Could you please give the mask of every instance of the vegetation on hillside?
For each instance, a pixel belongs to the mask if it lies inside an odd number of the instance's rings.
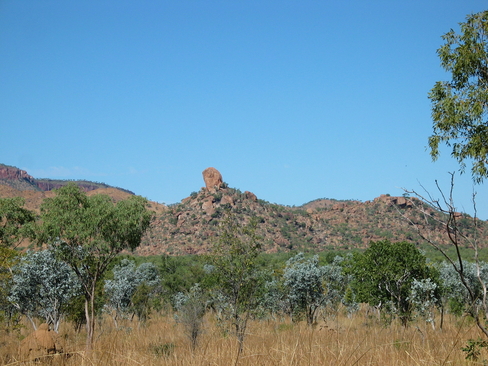
[[[289,207],[266,202],[238,189],[225,187],[210,193],[204,188],[198,192],[194,192],[180,203],[172,205],[161,215],[154,219],[137,252],[141,255],[152,255],[164,253],[169,255],[200,254],[207,253],[217,237],[218,224],[227,209],[243,223],[247,223],[253,218],[257,220],[257,233],[263,240],[264,251],[271,253],[292,251],[315,252],[336,249],[348,250],[353,249],[365,249],[370,241],[387,240],[407,241],[419,245],[423,243],[413,223],[418,223],[443,245],[449,244],[445,228],[435,219],[445,215],[429,206],[424,206],[430,217],[426,223],[424,216],[410,203],[413,198],[381,196],[374,200],[365,202],[353,201],[340,201],[328,199],[313,201],[300,207]],[[463,214],[459,220],[467,236],[478,235],[484,239],[480,247],[488,246],[488,239],[485,234],[488,230],[488,223],[479,220],[476,226],[468,215]],[[416,199],[416,205],[422,204]]]

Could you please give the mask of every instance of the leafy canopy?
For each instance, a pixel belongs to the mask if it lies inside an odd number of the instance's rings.
[[[114,204],[108,195],[96,195],[89,197],[78,187],[73,183],[58,189],[56,197],[46,199],[41,207],[42,224],[38,233],[38,240],[42,243],[51,244],[56,251],[57,255],[74,269],[78,276],[82,278],[86,276],[99,278],[100,274],[104,273],[114,257],[123,250],[133,250],[139,245],[142,236],[149,225],[151,216],[145,207],[147,201],[142,197],[134,196]]]
[[[231,319],[239,344],[238,354],[242,353],[244,338],[250,313],[258,307],[258,292],[261,286],[263,278],[259,266],[258,258],[262,247],[260,239],[256,234],[256,220],[252,220],[247,224],[241,224],[231,212],[227,212],[220,224],[220,230],[218,242],[214,244],[213,252],[210,258],[212,274],[221,297],[226,306],[222,306],[225,315]]]
[[[106,195],[96,195],[89,197],[76,185],[71,183],[57,190],[55,197],[46,199],[41,206],[41,223],[38,229],[37,238],[41,244],[48,244],[52,246],[58,258],[67,263],[74,271],[80,280],[85,298],[87,329],[87,349],[90,349],[93,339],[93,332],[95,325],[95,308],[96,286],[117,254],[124,250],[134,250],[140,243],[142,236],[150,224],[151,214],[146,208],[147,200],[139,196],[133,196],[116,204]]]
[[[292,310],[292,314],[295,318],[301,314],[305,314],[307,320],[307,324],[312,325],[316,319],[316,315],[318,310],[326,300],[325,292],[326,292],[324,280],[324,269],[318,265],[318,255],[311,258],[305,258],[304,253],[299,253],[287,261],[283,276],[285,286],[288,290],[288,296]]]
[[[453,149],[451,154],[460,164],[462,171],[465,167],[465,160],[473,160],[472,173],[473,177],[478,183],[488,176],[488,123],[487,119],[488,105],[488,10],[468,16],[466,23],[460,23],[462,33],[456,34],[452,29],[442,37],[446,43],[437,50],[442,67],[451,74],[451,81],[438,81],[430,92],[429,97],[432,103],[432,113],[434,134],[429,138],[429,145],[432,158],[436,160],[439,155],[439,146],[442,142]]]
[[[24,208],[24,199],[20,197],[15,197],[13,198],[0,198],[0,246],[5,248],[16,246],[22,239],[24,237],[30,236],[30,223],[34,222],[35,218],[34,213]]]
[[[160,282],[160,277],[157,269],[154,264],[149,262],[143,263],[137,268],[134,261],[123,259],[120,263],[113,268],[114,279],[105,281],[104,289],[108,300],[107,306],[115,310],[118,315],[128,314],[133,308],[133,297],[139,286],[144,283],[150,288],[155,288]]]
[[[358,301],[368,303],[372,306],[376,306],[390,314],[397,314],[405,325],[410,316],[412,307],[409,297],[412,284],[414,280],[420,280],[432,277],[433,271],[427,265],[425,256],[411,242],[399,242],[393,243],[386,241],[371,242],[369,248],[362,253],[357,253],[346,263],[346,272],[355,276],[352,284],[356,292]]]
[[[76,276],[69,266],[65,263],[57,260],[51,250],[42,250],[37,252],[28,252],[13,269],[13,285],[10,291],[9,299],[20,312],[28,317],[33,322],[33,317],[41,317],[49,324],[53,324],[55,332],[57,331],[63,314],[66,310],[67,303],[80,292],[80,285]]]

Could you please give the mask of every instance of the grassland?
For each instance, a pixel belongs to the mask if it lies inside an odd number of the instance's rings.
[[[442,329],[435,329],[421,321],[411,323],[406,329],[396,322],[386,325],[376,318],[362,311],[350,318],[340,315],[332,320],[309,327],[303,322],[295,324],[286,319],[270,321],[252,321],[245,341],[243,353],[237,358],[237,341],[224,327],[219,326],[211,315],[206,318],[205,329],[195,350],[191,349],[190,343],[181,325],[176,323],[171,315],[156,315],[144,326],[138,326],[138,322],[128,322],[116,329],[108,317],[99,324],[93,351],[89,355],[84,352],[84,333],[75,333],[70,324],[64,324],[59,333],[65,343],[64,348],[69,358],[59,356],[45,358],[43,362],[62,365],[111,365],[115,366],[156,365],[217,365],[221,366],[238,365],[300,366],[311,365],[481,365],[488,355],[482,353],[477,362],[466,360],[462,349],[468,339],[481,337],[477,328],[468,318],[447,316]],[[2,334],[1,345],[2,365],[38,364],[31,361],[27,362],[18,359],[18,349],[21,339],[32,330],[26,325],[19,333]]]

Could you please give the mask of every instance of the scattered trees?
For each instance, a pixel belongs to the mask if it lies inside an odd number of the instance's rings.
[[[460,223],[463,215],[457,212],[454,202],[453,196],[454,184],[454,172],[451,175],[451,188],[448,195],[445,195],[438,185],[437,187],[442,199],[435,199],[427,192],[427,198],[415,191],[406,191],[410,194],[416,196],[419,200],[411,200],[413,206],[422,216],[426,220],[434,220],[444,228],[449,240],[455,249],[455,255],[449,255],[446,249],[439,244],[434,237],[428,235],[422,230],[422,226],[408,218],[407,219],[417,231],[421,238],[438,250],[456,273],[460,282],[466,291],[469,301],[465,301],[463,305],[467,305],[466,310],[475,320],[478,327],[487,338],[488,336],[488,329],[485,322],[488,318],[488,288],[484,265],[479,259],[479,239],[481,234],[479,226],[479,221],[476,215],[475,195],[473,195],[473,200],[475,215],[471,217],[473,229],[469,236],[463,231],[463,227]],[[464,261],[461,255],[461,247],[473,249],[474,269]],[[434,217],[429,212],[428,207],[433,207],[441,214]],[[472,276],[475,275],[474,282]]]
[[[464,171],[466,159],[474,162],[471,170],[474,182],[481,183],[488,175],[488,122],[487,118],[488,106],[487,102],[488,98],[488,10],[478,13],[467,16],[466,22],[460,23],[461,31],[459,35],[452,30],[443,36],[445,43],[438,50],[442,67],[451,74],[451,81],[438,81],[428,95],[432,103],[432,113],[434,133],[429,138],[430,154],[435,161],[439,155],[439,146],[442,142],[453,149],[451,153]],[[427,198],[414,191],[406,193],[412,193],[422,201],[434,207],[443,214],[435,220],[442,224],[451,243],[456,251],[456,255],[452,257],[432,238],[423,233],[420,226],[409,220],[416,228],[421,237],[442,253],[444,257],[457,274],[469,298],[468,312],[473,316],[479,329],[488,337],[486,322],[488,318],[487,284],[482,267],[478,259],[478,221],[476,216],[475,193],[473,199],[475,214],[473,219],[474,235],[467,236],[460,223],[461,216],[455,209],[452,193],[454,188],[454,174],[451,174],[451,190],[447,197],[437,185],[442,199],[434,199],[427,191]],[[474,256],[477,281],[471,282],[469,268],[463,260],[459,251],[462,246],[471,247],[474,251]],[[427,221],[432,219],[422,204],[415,206]]]
[[[102,287],[105,292],[106,306],[114,311],[116,324],[119,317],[130,314],[137,315],[141,323],[147,318],[151,307],[151,294],[162,284],[160,273],[164,278],[164,285],[171,296],[178,321],[182,323],[194,349],[197,345],[197,340],[203,329],[203,318],[209,306],[230,323],[239,343],[238,358],[241,353],[249,319],[253,317],[264,318],[269,315],[288,314],[296,321],[305,319],[309,325],[316,323],[319,314],[329,315],[326,310],[338,311],[342,302],[349,314],[358,308],[357,302],[366,302],[381,309],[384,313],[398,317],[404,326],[417,313],[433,324],[434,307],[443,307],[444,302],[463,303],[473,316],[485,309],[488,266],[479,263],[472,265],[447,257],[465,287],[460,287],[453,273],[441,266],[440,278],[433,266],[427,265],[425,256],[411,243],[372,242],[366,252],[342,257],[329,256],[327,265],[320,266],[318,256],[306,257],[302,252],[283,263],[267,264],[260,257],[261,243],[256,234],[256,221],[244,224],[228,211],[220,221],[220,233],[211,255],[206,257],[208,264],[204,269],[202,259],[176,259],[164,256],[160,268],[149,262],[136,266],[132,260],[122,259],[113,269],[113,277],[101,282],[115,257],[124,249],[135,249],[149,223],[150,216],[145,207],[146,201],[138,196],[116,204],[107,196],[88,196],[72,184],[59,189],[54,197],[46,200],[42,206],[40,223],[36,231],[38,243],[49,244],[51,249],[26,254],[13,269],[9,300],[17,310],[33,321],[33,317],[43,318],[57,329],[66,303],[79,291],[83,293],[87,326],[87,348],[92,345],[95,320],[95,298],[99,298]],[[4,242],[13,245],[20,236],[29,232],[26,225],[32,222],[27,211],[26,222],[18,219]],[[452,223],[458,220],[451,205],[447,215],[426,216],[426,220],[452,219],[446,227],[449,234],[455,238],[463,237]],[[0,224],[6,227],[7,219],[3,217]],[[12,202],[15,209],[22,201]],[[429,204],[437,208],[435,200]],[[476,321],[483,323],[483,315]]]
[[[139,196],[134,196],[114,204],[109,196],[103,195],[96,195],[89,197],[75,184],[69,184],[57,190],[55,197],[45,199],[41,207],[41,223],[38,228],[37,239],[39,243],[46,243],[52,246],[58,258],[68,264],[76,274],[82,286],[85,298],[85,310],[87,326],[87,349],[91,349],[93,339],[95,323],[95,306],[96,286],[117,254],[125,249],[133,250],[139,245],[142,236],[149,225],[151,216],[146,207],[147,200]]]

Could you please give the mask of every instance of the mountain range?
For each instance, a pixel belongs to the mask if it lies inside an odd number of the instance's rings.
[[[428,213],[427,219],[417,208],[421,203],[414,198],[381,195],[371,201],[341,200],[322,198],[294,207],[271,203],[257,197],[251,192],[229,187],[220,179],[215,185],[202,187],[177,203],[168,206],[149,201],[148,208],[155,212],[151,225],[135,254],[142,255],[178,255],[207,253],[218,237],[220,220],[229,210],[243,223],[248,223],[253,216],[258,222],[257,231],[266,252],[315,251],[366,248],[371,241],[385,240],[396,241],[406,240],[419,244],[424,243],[417,231],[417,227],[440,244],[449,244],[446,228],[437,221],[443,214],[428,206],[423,206]],[[71,181],[33,178],[25,171],[14,167],[0,164],[0,197],[24,197],[28,209],[38,211],[43,199],[54,195],[53,190]],[[469,238],[479,236],[481,247],[488,247],[488,222],[474,219],[468,215],[459,213],[457,219],[458,224]],[[112,187],[106,184],[81,180],[73,181],[90,195],[101,193],[109,195],[117,202],[135,193],[122,188]]]

